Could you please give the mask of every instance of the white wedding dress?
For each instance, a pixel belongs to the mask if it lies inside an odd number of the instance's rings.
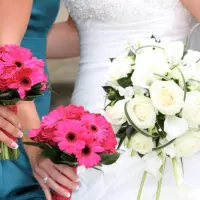
[[[161,39],[181,40],[185,41],[191,29],[191,15],[182,5],[180,1],[176,0],[65,0],[65,4],[68,9],[70,14],[76,23],[80,36],[80,47],[81,51],[80,62],[80,66],[72,99],[72,103],[83,106],[87,109],[93,112],[102,112],[104,105],[104,93],[102,87],[104,84],[110,62],[108,58],[113,58],[123,53],[128,42],[134,43],[137,39],[146,39],[150,38],[152,34]],[[138,157],[130,158],[128,151],[121,156],[117,163],[111,166],[103,167],[103,172],[92,169],[79,169],[79,173],[81,184],[80,189],[72,194],[72,200],[136,200],[139,187],[144,169],[144,162]],[[189,197],[186,196],[179,198],[177,194],[177,190],[173,175],[170,161],[167,162],[162,188],[160,200],[196,200],[200,199],[200,155],[196,155],[191,158],[184,159],[184,176],[186,181],[190,187]],[[141,200],[154,200],[156,191],[156,182],[153,177],[148,176],[146,181]]]

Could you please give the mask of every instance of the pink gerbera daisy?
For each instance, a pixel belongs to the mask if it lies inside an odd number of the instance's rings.
[[[45,62],[43,60],[39,59],[35,58],[37,57],[32,57],[31,59],[26,61],[26,67],[33,68],[40,67],[38,68],[43,68],[45,66]]]
[[[90,168],[94,166],[98,165],[98,164],[101,160],[101,158],[99,154],[97,153],[101,153],[105,150],[99,144],[99,143],[94,140],[93,136],[88,136],[85,141],[86,142],[83,148],[76,153],[76,157],[80,166],[82,165],[86,167],[86,168]]]
[[[81,124],[79,121],[73,120],[67,120],[59,123],[58,126],[55,136],[53,139],[54,142],[57,142],[59,147],[61,151],[64,151],[71,154],[75,154],[76,152],[84,147],[85,143],[85,140],[84,142],[86,135],[83,133],[85,133],[85,129]]]
[[[26,92],[30,90],[32,87],[38,83],[40,83],[47,79],[46,75],[41,71],[39,70],[33,70],[35,69],[21,67],[15,75],[15,76],[12,81],[12,83],[10,83],[8,87],[11,89],[16,88],[18,91],[20,98],[24,98],[26,94]]]
[[[93,134],[94,138],[99,142],[102,142],[108,136],[109,132],[108,130],[109,126],[108,122],[105,119],[102,115],[98,114],[85,114],[82,118],[81,120],[84,126],[86,126],[87,130],[87,131],[89,134]]]
[[[33,129],[28,133],[28,137],[35,141],[36,142],[40,141],[39,137],[41,133],[42,129],[43,128],[39,128],[37,129]]]
[[[5,45],[5,50],[8,50],[4,52],[1,57],[2,61],[6,62],[8,64],[14,64],[18,67],[21,67],[25,65],[26,61],[30,60],[32,58],[32,54],[30,50],[25,48],[20,47],[15,45],[7,45],[6,47]]]
[[[117,143],[116,136],[111,126],[108,130],[109,130],[109,134],[107,138],[101,143],[101,145],[105,150],[106,153],[116,153],[116,147]]]
[[[42,120],[41,124],[46,126],[50,126],[55,124],[57,122],[61,121],[65,119],[65,108],[64,106],[60,106],[58,107],[54,110],[49,113],[48,115],[43,117]]]
[[[5,91],[7,90],[10,83],[12,82],[13,78],[17,71],[18,70],[16,66],[14,65],[5,65],[4,63],[0,62],[0,89],[1,91]]]
[[[67,119],[72,119],[77,120],[81,119],[81,118],[83,115],[85,111],[84,112],[84,107],[80,106],[76,106],[76,105],[71,104],[67,106],[66,106],[65,110],[65,114]]]

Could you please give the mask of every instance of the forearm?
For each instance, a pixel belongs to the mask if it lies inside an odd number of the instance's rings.
[[[200,23],[200,1],[198,0],[181,0],[183,4],[192,14],[199,23]]]
[[[17,0],[17,3],[16,0],[0,0],[0,45],[7,44],[16,44],[20,45],[22,39],[26,30],[27,26],[30,16],[32,5],[33,0]]]
[[[79,56],[79,37],[75,26],[71,18],[66,22],[62,22],[54,24],[52,28],[49,33],[47,43],[47,58],[56,59],[67,58]]]
[[[32,6],[33,0],[17,0],[17,4],[15,0],[0,0],[0,45],[9,44],[15,44],[20,45],[27,28],[31,13]],[[23,129],[30,129],[36,127],[38,127],[39,123],[39,119],[35,108],[34,102],[22,102],[18,103],[18,113],[22,126]]]
[[[18,106],[18,116],[22,125],[22,130],[25,130],[26,134],[25,132],[23,139],[21,140],[24,142],[32,142],[32,140],[28,138],[27,133],[29,130],[40,127],[40,121],[36,110],[35,105],[33,101],[29,102],[19,102],[17,106]],[[25,150],[28,156],[31,163],[34,163],[37,156],[40,152],[41,151],[39,148],[31,146],[25,145],[24,146]]]

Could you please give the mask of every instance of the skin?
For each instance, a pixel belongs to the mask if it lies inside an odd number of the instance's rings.
[[[79,56],[80,52],[79,47],[79,36],[75,25],[72,19],[70,17],[67,21],[54,24],[50,32],[49,33],[47,43],[47,57],[50,58],[54,58],[58,59],[65,58],[75,57]]]
[[[200,1],[198,0],[181,0],[181,1],[185,7],[186,8],[190,11],[197,21],[200,23]]]
[[[64,196],[68,196],[68,191],[59,186],[58,183],[65,185],[72,190],[78,186],[77,182],[78,178],[71,168],[65,166],[59,165],[55,165],[47,159],[43,158],[39,155],[40,149],[34,147],[26,146],[25,145],[25,149],[30,160],[34,175],[43,188],[47,200],[51,200],[50,187],[54,190],[60,194]],[[17,0],[17,4],[14,0],[0,0],[0,45],[9,44],[15,44],[20,45],[26,30],[30,17],[32,6],[33,0]],[[11,111],[0,105],[0,128],[1,128],[18,137],[22,137],[22,133],[20,129],[26,130],[30,130],[34,128],[38,128],[40,126],[40,122],[35,106],[34,102],[18,102],[18,116],[14,115]],[[13,148],[17,148],[18,145],[13,141],[3,134],[3,132],[0,132],[0,140],[6,143],[9,147]],[[47,184],[43,184],[42,180],[45,176],[49,177]],[[29,141],[26,135],[22,140]]]

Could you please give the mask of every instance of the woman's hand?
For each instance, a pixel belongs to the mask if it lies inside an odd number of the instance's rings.
[[[4,130],[15,137],[21,138],[22,136],[23,138],[23,134],[20,130],[21,126],[20,122],[18,118],[14,113],[4,106],[0,106],[0,128],[3,130]],[[7,145],[9,147],[13,149],[19,148],[18,147],[17,143],[4,134],[2,130],[1,132],[0,130],[0,141],[1,141]]]
[[[31,146],[27,145],[23,145],[29,158],[30,163],[32,167],[33,173],[36,179],[41,186],[45,194],[47,200],[52,200],[50,189],[50,188],[59,194],[66,197],[69,197],[69,192],[63,187],[68,188],[73,190],[78,188],[79,183],[78,185],[79,180],[78,177],[71,167],[64,165],[57,165],[53,163],[48,159],[45,158],[40,155],[41,149]],[[24,136],[23,141],[27,141],[32,142],[32,140],[26,136]],[[46,184],[45,181],[45,177],[46,179]]]
[[[52,198],[51,197],[50,188],[54,191],[61,195],[66,197],[70,197],[70,193],[65,189],[62,187],[68,188],[73,190],[78,188],[78,182],[79,180],[76,174],[71,167],[64,165],[58,165],[54,164],[48,159],[41,157],[43,156],[38,155],[33,165],[32,164],[33,173],[35,177],[41,186],[45,194],[47,200],[51,200]]]

